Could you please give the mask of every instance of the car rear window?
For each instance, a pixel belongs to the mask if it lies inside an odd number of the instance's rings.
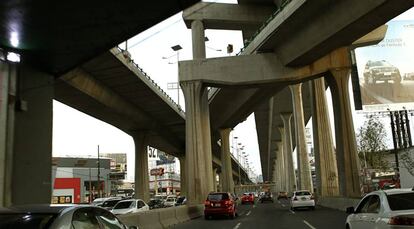
[[[298,192],[295,192],[296,195],[299,196],[311,195],[310,192],[302,191]]]
[[[414,193],[402,193],[404,194],[399,194],[387,195],[387,199],[390,207],[392,211],[401,210],[405,210],[414,209]]]
[[[218,201],[225,200],[229,199],[229,197],[227,193],[216,193],[214,194],[209,194],[207,199],[211,201]]]
[[[44,229],[49,228],[56,216],[55,214],[3,214],[1,215],[0,216],[0,228],[3,229],[30,229],[34,228],[39,229]]]
[[[120,200],[111,200],[109,201],[105,201],[102,205],[102,207],[112,207],[116,205]]]
[[[132,206],[133,201],[125,201],[123,202],[119,202],[115,205],[114,209],[125,209],[130,208],[131,204]]]

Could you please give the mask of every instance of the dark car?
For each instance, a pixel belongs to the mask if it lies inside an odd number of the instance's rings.
[[[186,197],[185,196],[182,196],[178,197],[176,201],[175,206],[178,206],[186,204]]]
[[[363,75],[364,75],[364,84],[374,84],[378,81],[388,82],[388,81],[392,80],[394,84],[399,84],[401,81],[401,75],[398,68],[392,65],[386,61],[384,60],[380,60],[382,61],[368,61],[365,67]]]
[[[260,201],[261,203],[268,202],[272,202],[272,203],[274,202],[272,193],[270,192],[266,192],[261,196]]]
[[[235,218],[237,214],[236,201],[233,196],[229,193],[223,192],[215,192],[209,194],[205,202],[205,208],[204,213],[205,219],[208,219],[213,216],[227,216],[231,218]]]
[[[149,207],[149,209],[153,209],[164,208],[163,200],[161,199],[152,199],[147,203]]]
[[[35,228],[50,229],[96,228],[128,229],[128,227],[121,222],[115,215],[105,209],[99,207],[87,205],[28,205],[24,206],[18,206],[6,208],[0,208],[0,229],[31,229]],[[137,229],[138,227],[134,226],[130,226],[129,229]]]

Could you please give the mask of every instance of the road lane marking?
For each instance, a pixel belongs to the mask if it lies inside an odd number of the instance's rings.
[[[233,229],[238,229],[240,227],[241,223],[240,221]]]
[[[249,216],[251,213],[251,211],[248,211],[246,214],[246,216]]]
[[[253,205],[253,208],[256,208],[256,205]]]
[[[283,207],[285,207],[285,205],[283,204],[280,205]]]
[[[308,227],[312,229],[317,229],[305,220],[302,221],[308,226]]]
[[[293,214],[294,214],[296,213],[292,210],[288,210]]]

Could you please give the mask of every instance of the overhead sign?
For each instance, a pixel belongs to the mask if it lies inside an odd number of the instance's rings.
[[[150,175],[155,176],[162,176],[164,173],[164,168],[155,168],[150,170]]]

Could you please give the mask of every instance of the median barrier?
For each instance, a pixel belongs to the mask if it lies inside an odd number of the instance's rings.
[[[202,216],[204,213],[204,205],[195,205],[191,206],[188,206],[188,214],[191,219],[197,218]]]
[[[179,222],[176,217],[176,207],[171,207],[169,208],[161,209],[157,209],[157,210],[159,213],[159,217],[161,225],[165,228],[166,228],[179,223]]]
[[[152,211],[147,211],[143,212],[120,215],[118,217],[122,222],[128,226],[137,226],[141,229],[163,229],[163,227],[161,223],[160,222],[159,212],[155,210],[150,210]]]
[[[175,208],[175,212],[176,218],[179,224],[180,223],[185,222],[191,219],[188,213],[188,207],[184,205],[176,207]]]
[[[317,203],[318,205],[322,206],[339,210],[344,211],[346,211],[346,208],[351,206],[356,207],[360,200],[360,198],[355,198],[335,197],[319,197]]]

